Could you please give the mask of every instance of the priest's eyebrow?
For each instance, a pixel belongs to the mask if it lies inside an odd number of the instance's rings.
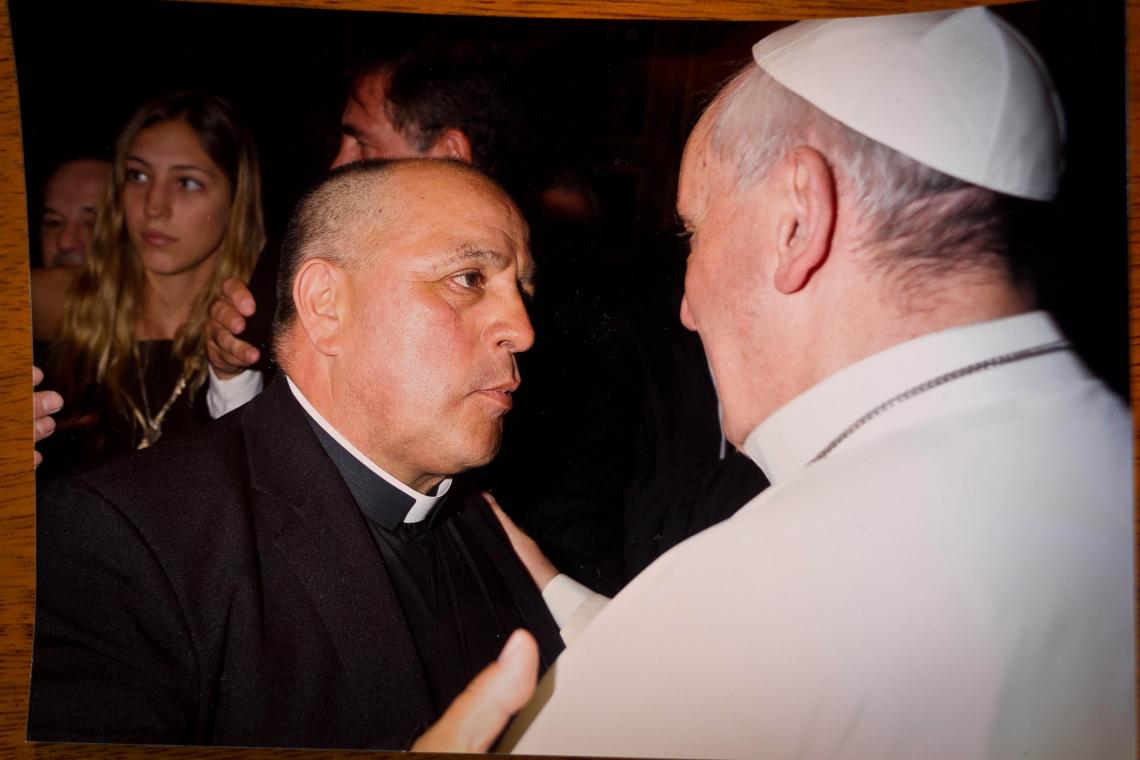
[[[501,270],[508,268],[513,262],[514,257],[502,251],[474,244],[463,245],[446,264],[453,265],[474,262],[480,263],[492,269]],[[520,269],[518,276],[519,283],[532,291],[536,281],[536,272],[534,263],[531,262]]]

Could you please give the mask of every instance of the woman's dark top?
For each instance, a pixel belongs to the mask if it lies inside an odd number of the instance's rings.
[[[37,481],[78,472],[134,451],[143,439],[144,427],[130,409],[119,409],[112,402],[107,387],[91,382],[77,399],[66,402],[63,410],[55,416],[58,428],[51,436],[36,446],[45,458],[37,471]],[[140,411],[145,409],[139,383],[140,373],[145,379],[146,398],[150,416],[155,417],[170,398],[183,371],[183,366],[172,354],[173,340],[145,340],[137,343],[142,373],[133,360],[126,374],[126,390]],[[183,434],[208,422],[210,418],[205,402],[206,382],[194,394],[188,385],[171,405],[161,426],[161,440]],[[43,361],[48,344],[37,342],[34,350],[38,366],[44,367]],[[40,389],[56,389],[57,378],[47,376]]]

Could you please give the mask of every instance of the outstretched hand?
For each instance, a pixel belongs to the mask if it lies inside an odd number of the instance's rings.
[[[507,535],[513,548],[528,571],[540,591],[560,573],[545,555],[534,540],[518,527],[502,509],[490,492],[483,491],[482,495],[492,509]]]
[[[222,379],[227,379],[240,373],[258,361],[261,353],[254,346],[236,337],[246,329],[246,318],[252,317],[256,310],[256,303],[245,283],[236,278],[228,278],[223,282],[221,295],[209,305],[209,319],[206,329],[208,359],[215,373]]]
[[[522,628],[512,633],[497,660],[483,670],[451,704],[442,716],[411,747],[411,751],[457,753],[487,752],[512,716],[522,708],[534,693],[538,668],[538,649],[534,638]]]

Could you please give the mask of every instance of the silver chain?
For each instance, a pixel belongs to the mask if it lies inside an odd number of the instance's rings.
[[[867,423],[889,409],[914,397],[952,381],[990,368],[1046,354],[1069,349],[1070,345],[1065,339],[1001,355],[959,368],[926,381],[888,399],[857,419],[820,451],[808,464],[815,463],[828,455],[842,442]]]

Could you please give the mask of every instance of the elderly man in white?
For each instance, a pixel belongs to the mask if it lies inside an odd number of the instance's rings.
[[[1082,365],[1011,263],[1006,219],[1018,204],[1049,200],[1058,188],[1063,121],[1048,75],[1027,41],[986,10],[796,24],[757,43],[751,65],[721,92],[692,133],[682,167],[677,207],[693,239],[681,318],[703,338],[722,398],[726,436],[762,466],[773,485],[730,519],[682,544],[651,566],[606,607],[559,658],[507,735],[505,746],[517,752],[651,757],[1074,758],[1134,757],[1135,715],[1130,415]],[[526,651],[516,642],[468,697],[488,716],[526,693],[511,677]],[[470,725],[443,720],[425,739],[470,737]]]

